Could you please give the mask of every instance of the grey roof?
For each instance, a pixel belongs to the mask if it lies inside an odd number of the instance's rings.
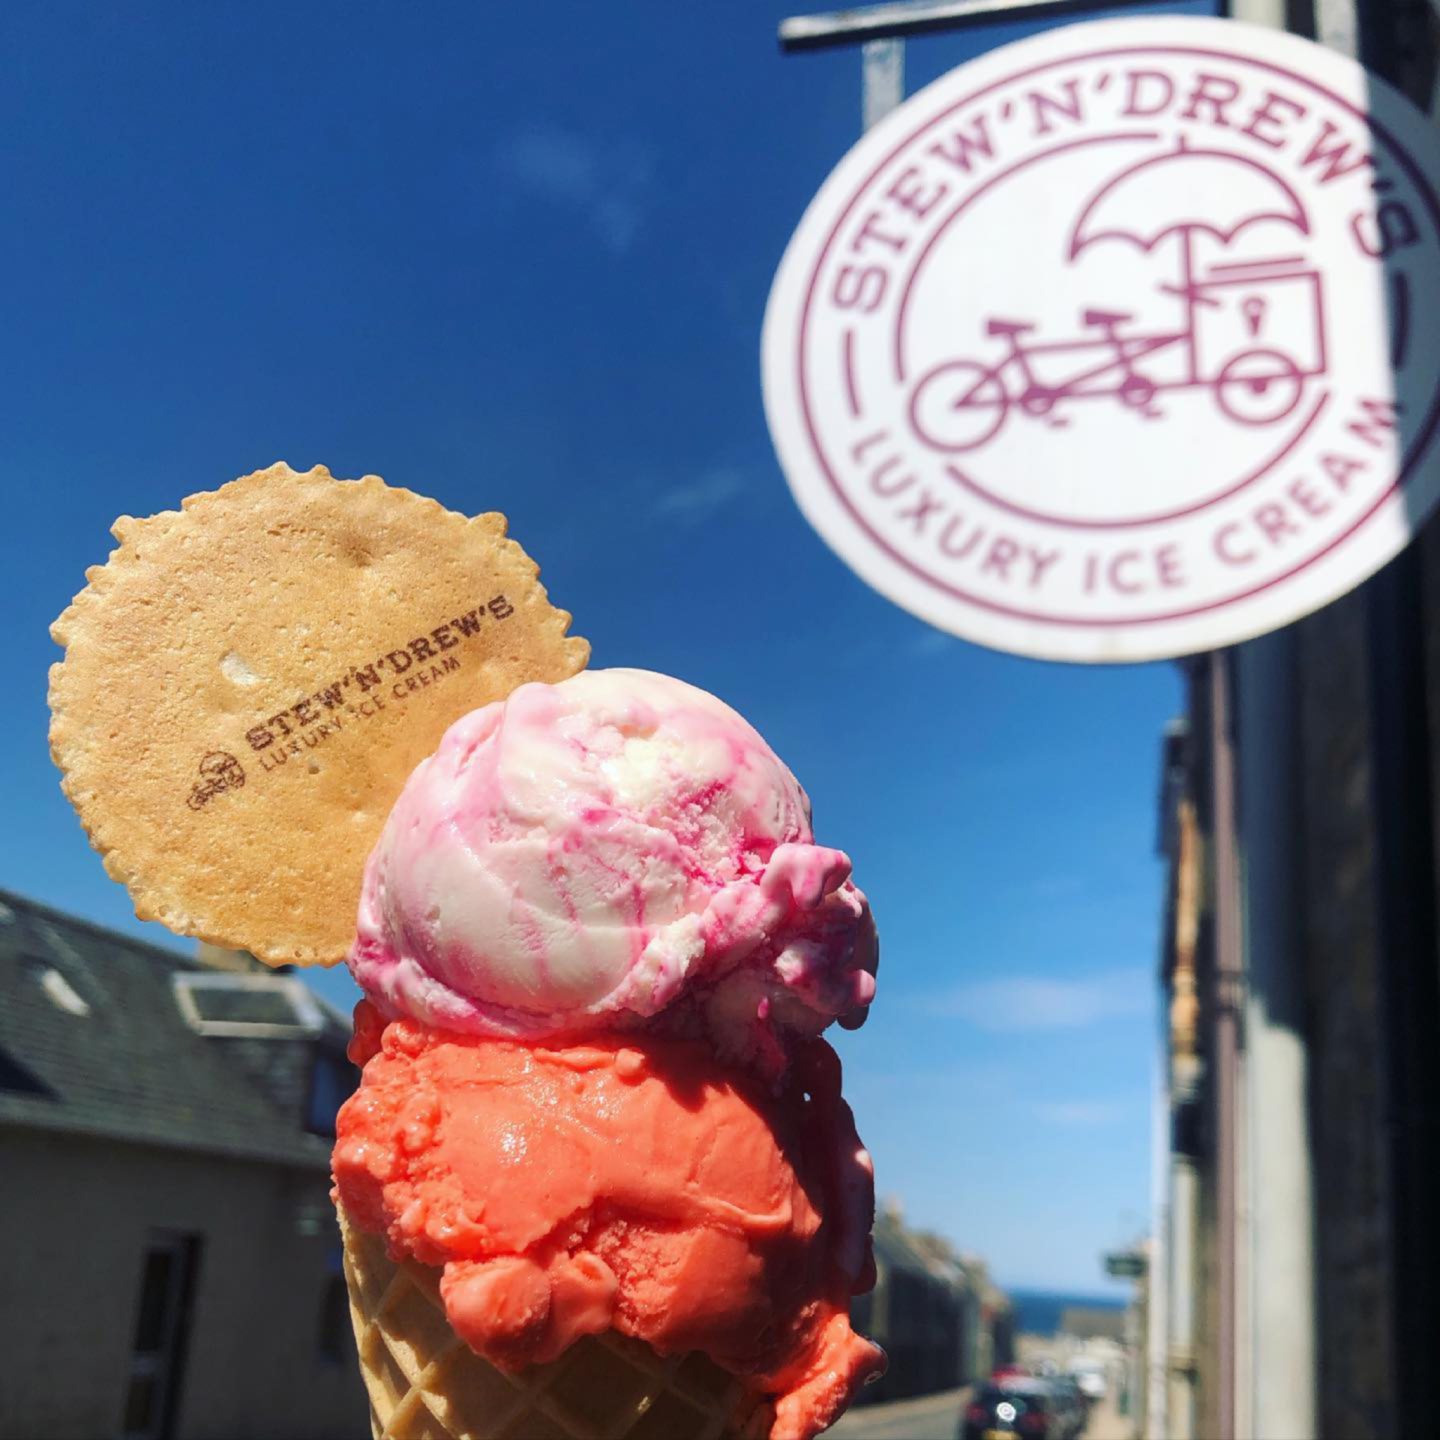
[[[195,1033],[175,1005],[172,974],[205,970],[194,958],[110,931],[0,889],[0,1124],[162,1146],[307,1168],[327,1168],[331,1140],[306,1131],[304,1104],[280,1104],[281,1091],[248,1061],[257,1048],[280,1059],[282,1072],[307,1076],[317,1047],[335,1054],[346,1041],[346,1026],[327,1010],[322,1034],[299,1041],[225,1041]],[[90,1008],[78,1014],[75,995]]]

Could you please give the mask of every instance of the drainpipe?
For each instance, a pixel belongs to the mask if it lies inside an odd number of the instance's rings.
[[[1144,1407],[1139,1433],[1147,1440],[1165,1440],[1168,1430],[1166,1396],[1166,1343],[1169,1287],[1168,1278],[1171,1218],[1168,1179],[1171,1094],[1168,1073],[1168,1026],[1163,1026],[1154,1063],[1151,1190],[1152,1238],[1147,1276],[1146,1310]]]
[[[1168,1008],[1170,1125],[1169,1162],[1169,1206],[1165,1287],[1168,1338],[1163,1429],[1156,1433],[1166,1440],[1194,1440],[1199,1433],[1197,1400],[1198,1358],[1197,1306],[1201,1124],[1202,1063],[1199,1056],[1199,1003],[1196,963],[1201,901],[1201,847],[1194,800],[1187,796],[1180,801],[1175,816],[1175,879],[1171,940],[1170,1003]]]
[[[1180,1152],[1184,1140],[1177,1134],[1170,1160],[1170,1233],[1168,1250],[1167,1301],[1168,1320],[1167,1377],[1165,1404],[1166,1429],[1158,1440],[1197,1440],[1198,1424],[1196,1397],[1197,1363],[1195,1330],[1198,1211],[1198,1176],[1195,1155]],[[1174,1115],[1177,1130],[1195,1111],[1194,1099],[1182,1100],[1178,1094]]]

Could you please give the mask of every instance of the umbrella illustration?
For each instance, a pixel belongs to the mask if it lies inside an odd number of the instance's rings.
[[[1068,258],[1073,262],[1087,248],[1106,240],[1125,242],[1149,254],[1173,236],[1177,238],[1178,283],[1160,285],[1158,289],[1179,299],[1185,316],[1179,333],[1187,355],[1184,385],[1210,384],[1221,410],[1240,425],[1272,424],[1290,414],[1299,400],[1306,372],[1290,353],[1257,344],[1266,302],[1258,295],[1241,302],[1240,311],[1248,331],[1248,347],[1231,356],[1213,377],[1203,374],[1198,344],[1200,310],[1221,307],[1213,284],[1196,280],[1197,241],[1203,233],[1227,248],[1246,228],[1275,221],[1307,237],[1312,233],[1307,212],[1297,193],[1283,177],[1250,157],[1223,150],[1188,147],[1182,139],[1177,148],[1127,166],[1105,182],[1084,205],[1071,232]],[[1317,335],[1324,323],[1317,277],[1313,297]]]
[[[1195,233],[1205,231],[1227,246],[1246,227],[1268,221],[1280,221],[1307,236],[1310,232],[1308,215],[1297,194],[1281,176],[1248,157],[1223,151],[1182,147],[1131,165],[1107,181],[1086,204],[1073,228],[1068,259],[1074,260],[1085,248],[1104,240],[1126,241],[1143,251],[1152,251],[1172,234],[1180,234],[1186,245]]]

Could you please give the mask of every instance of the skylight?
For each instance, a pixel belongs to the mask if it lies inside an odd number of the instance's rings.
[[[78,993],[67,979],[55,967],[46,967],[38,972],[38,978],[41,989],[56,1007],[72,1015],[80,1017],[89,1015],[91,1011],[89,1003]]]
[[[32,1071],[0,1047],[0,1091],[55,1100],[55,1092]]]
[[[177,972],[171,976],[177,1007],[188,1025],[202,1036],[244,1038],[295,1038],[321,1033],[325,1024],[323,1011],[302,983],[292,977],[233,973]]]
[[[22,970],[36,985],[54,1007],[72,1016],[85,1017],[91,1013],[92,1005],[76,987],[70,979],[46,959],[35,955],[24,955],[19,958]]]

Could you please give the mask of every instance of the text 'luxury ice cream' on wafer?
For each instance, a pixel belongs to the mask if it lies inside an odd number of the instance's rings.
[[[845,853],[816,843],[805,793],[768,744],[726,704],[676,679],[629,669],[579,674],[587,654],[494,514],[471,521],[373,478],[347,483],[278,466],[187,501],[181,511],[115,527],[122,544],[54,628],[67,656],[52,674],[53,751],[92,839],[145,915],[275,961],[347,958],[364,992],[351,1053],[364,1075],[338,1120],[334,1170],[355,1323],[375,1437],[492,1440],[604,1434],[629,1440],[809,1439],[832,1422],[885,1359],[849,1326],[849,1299],[872,1285],[873,1179],[823,1029],[859,1025],[875,992],[876,930]]]

